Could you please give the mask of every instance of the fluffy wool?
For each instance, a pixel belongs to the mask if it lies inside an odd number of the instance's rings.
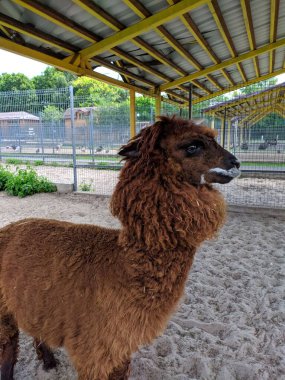
[[[164,118],[145,129],[119,152],[127,159],[111,201],[111,211],[121,220],[122,230],[113,230],[96,226],[75,224],[53,220],[27,219],[12,224],[0,230],[0,315],[1,319],[0,338],[2,357],[1,380],[10,380],[17,354],[18,327],[35,338],[38,354],[42,358],[47,369],[55,365],[49,347],[65,346],[81,380],[111,380],[128,379],[130,356],[140,345],[149,343],[163,331],[183,292],[187,276],[197,248],[203,241],[215,235],[225,218],[225,205],[220,193],[212,188],[210,181],[224,182],[225,178],[209,171],[218,166],[226,171],[237,165],[235,157],[215,143],[213,131],[184,120]],[[196,146],[197,154],[189,154],[189,147]],[[205,184],[199,186],[201,175],[205,177]]]

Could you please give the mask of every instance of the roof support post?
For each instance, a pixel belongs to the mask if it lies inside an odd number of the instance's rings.
[[[226,147],[227,145],[227,150],[230,150],[230,146],[231,134],[231,123],[232,125],[231,118],[228,123],[227,136],[227,142]]]
[[[134,89],[130,89],[130,137],[133,138],[136,134],[136,117],[135,104],[135,91]]]
[[[158,117],[161,113],[161,94],[162,93],[158,92],[156,97],[155,100],[155,117]]]
[[[193,114],[192,110],[193,111],[192,103],[193,89],[193,85],[194,84],[190,83],[189,88],[189,109],[188,107],[189,111],[189,119],[192,119]]]
[[[224,147],[225,145],[225,134],[226,130],[227,114],[227,108],[224,109],[224,114],[222,120],[221,138],[221,146]]]

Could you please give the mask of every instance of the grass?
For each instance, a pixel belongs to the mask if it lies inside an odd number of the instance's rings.
[[[285,162],[259,162],[254,161],[250,162],[242,162],[242,166],[248,166],[265,167],[285,167]]]

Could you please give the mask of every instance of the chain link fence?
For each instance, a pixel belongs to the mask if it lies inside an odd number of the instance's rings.
[[[75,190],[90,191],[100,195],[111,195],[115,186],[122,163],[117,155],[118,148],[130,139],[130,115],[128,102],[115,106],[95,107],[88,97],[74,95],[72,87],[54,90],[0,92],[0,159],[2,164],[10,166],[11,170],[28,165],[33,166],[40,175],[44,175],[53,182],[74,184]],[[193,105],[193,117],[196,122],[205,124],[218,130],[218,141],[239,158],[242,162],[242,177],[221,188],[230,204],[280,208],[285,208],[285,110],[283,90],[283,86],[275,97],[254,96],[253,101],[243,94],[237,94],[229,100],[215,99]],[[142,102],[137,97],[136,114],[136,131],[155,122],[155,106],[153,98],[146,102]],[[175,114],[188,119],[188,110],[163,101],[161,113],[171,115]],[[269,103],[275,101],[280,102],[270,110]],[[240,106],[248,99],[248,106]],[[257,111],[252,113],[251,103]]]

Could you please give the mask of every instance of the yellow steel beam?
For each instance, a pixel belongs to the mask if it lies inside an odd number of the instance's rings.
[[[82,38],[91,42],[98,42],[100,37],[96,37],[93,33],[92,37],[88,32],[79,27],[73,28],[68,24],[69,20],[63,18],[63,16],[57,13],[53,10],[45,11],[45,6],[35,1],[27,0],[11,0],[18,4],[36,14],[43,18],[48,20],[61,27],[77,35]],[[168,77],[162,73],[150,67],[118,48],[114,48],[110,50],[119,57],[152,74],[166,81],[170,81]],[[73,56],[68,57],[68,60],[74,60],[75,63],[76,59],[79,65],[81,59],[76,52]]]
[[[27,57],[56,67],[63,70],[71,72],[77,75],[84,75],[104,82],[113,85],[123,88],[128,89],[133,89],[140,93],[147,95],[153,96],[153,91],[148,91],[139,87],[134,86],[115,79],[96,72],[91,69],[86,68],[75,65],[59,59],[54,57],[32,49],[22,45],[20,45],[5,38],[0,37],[0,45],[2,49],[9,51],[13,53]]]
[[[5,28],[4,23],[2,26],[0,21],[0,29],[3,33],[4,34],[9,38],[11,38],[11,33]]]
[[[140,38],[137,37],[131,40],[132,44],[133,43],[141,49],[146,52],[151,56],[153,57],[163,64],[165,64],[169,66],[180,75],[185,75],[186,72],[182,69],[176,64],[170,60],[161,53],[155,49],[150,45]]]
[[[264,99],[264,98],[271,93],[275,93],[281,89],[273,88],[265,92],[256,94],[252,94],[252,95],[245,98],[234,99],[230,102],[229,102],[227,106],[229,107],[233,107],[238,105],[242,105],[244,103],[252,101],[258,99],[260,99],[260,102],[263,102],[269,101]],[[219,105],[221,106],[217,106],[208,111],[209,112],[218,112],[224,108],[224,105]],[[245,112],[247,108],[245,108],[244,110]],[[254,108],[256,105],[255,103]],[[252,105],[249,106],[252,107]],[[208,112],[206,111],[205,111],[206,113]]]
[[[87,0],[71,0],[75,3],[97,19],[98,19],[103,23],[107,25],[116,32],[121,30],[121,24],[122,23],[116,22],[115,23],[113,17],[111,17],[100,7],[96,5],[93,1]]]
[[[223,17],[219,6],[217,0],[209,0],[208,5],[209,9],[218,27],[220,33],[232,57],[236,57],[238,55],[236,50],[232,39],[224,19]],[[240,62],[237,62],[237,67],[240,73],[242,80],[245,80],[245,74],[242,66],[241,66]],[[222,72],[224,76],[228,79],[227,74],[223,68]]]
[[[216,64],[221,62],[220,60],[211,48],[206,39],[205,39],[192,19],[189,13],[188,13],[181,16],[181,20],[186,27],[194,37],[197,42],[201,47],[208,54],[212,61]],[[209,75],[208,80],[217,87],[221,89],[223,89],[223,87]],[[228,80],[229,76],[227,72],[223,69],[222,72],[226,79]],[[167,0],[170,5],[172,5],[178,2],[177,0]],[[247,79],[243,77],[244,81],[245,80]]]
[[[180,16],[180,15],[200,6],[206,3],[209,0],[183,0],[178,3],[163,10],[131,26],[108,37],[103,40],[92,45],[86,48],[81,50],[80,54],[86,58],[90,58],[95,55],[98,55],[105,51],[110,49],[115,46],[123,43],[137,36],[142,33],[144,33],[175,18]]]
[[[284,110],[282,108],[281,110],[277,107],[275,110],[276,113],[279,113],[277,114],[283,118],[285,118]]]
[[[130,136],[131,138],[135,136],[136,134],[136,116],[135,105],[136,107],[135,100],[135,90],[131,89],[130,92]]]
[[[61,27],[73,32],[75,34],[92,42],[98,42],[100,38],[93,35],[91,39],[87,32],[78,28],[70,28],[68,25],[68,20],[62,19],[62,16],[53,11],[50,10],[48,13],[44,12],[43,5],[39,5],[36,1],[33,2],[29,0],[13,0],[14,2],[18,2],[23,7],[24,7]],[[140,61],[115,46],[111,51],[119,57],[152,74],[164,80],[165,81],[169,81],[169,77],[162,73],[152,68]],[[77,53],[74,54],[66,59],[70,61],[78,62],[78,66],[82,60]],[[95,13],[94,8],[95,7],[100,8],[92,2],[92,5],[93,14],[101,13],[101,19],[105,19],[107,16],[106,11],[105,13],[100,9],[100,12]],[[88,7],[90,2],[90,1],[86,0],[84,2],[84,7],[86,10],[88,2]],[[114,24],[119,28],[119,24],[117,20]],[[113,23],[113,18],[109,22],[110,26],[112,21]],[[52,12],[54,13],[54,17],[51,16]],[[77,4],[80,4],[79,0]],[[124,27],[121,24],[120,27]],[[104,14],[104,18],[102,15]]]
[[[125,26],[101,8],[89,0],[73,0],[76,4],[93,16],[98,19],[102,22],[107,25],[112,29],[117,32],[125,29]],[[140,38],[136,36],[136,38],[129,40],[133,43],[153,57],[164,64],[167,64],[179,74],[185,75],[185,71],[180,68],[175,63],[168,59],[150,45]],[[142,12],[139,12],[139,8],[136,8],[131,1],[126,4],[132,4],[132,9],[137,9],[137,13],[138,11],[140,16]]]
[[[247,116],[239,121],[239,125],[242,126],[244,126],[246,122],[250,121],[253,118],[259,115],[265,111],[268,107],[267,106],[264,110],[264,107],[261,111],[261,109],[257,110],[255,110],[252,112]]]
[[[90,14],[100,19],[104,23],[114,30],[116,31],[125,29],[123,24],[122,24],[102,9],[89,0],[72,0],[78,5],[84,9]],[[173,62],[169,60],[163,55],[139,37],[136,37],[130,41],[142,49],[162,63],[168,65],[180,74],[185,75],[185,71],[180,68]],[[163,26],[160,26],[155,29],[172,47],[195,67],[198,69],[202,68],[200,64],[196,61],[184,47],[177,42],[174,38]],[[151,14],[141,3],[136,0],[124,0],[125,2],[139,17],[146,18],[151,16]],[[194,84],[209,94],[212,93],[208,88],[196,81],[195,80]],[[165,79],[164,75],[162,79]]]
[[[253,51],[242,54],[237,57],[232,58],[225,61],[220,64],[214,65],[202,70],[178,79],[168,83],[161,86],[161,90],[163,91],[167,89],[175,87],[184,83],[188,82],[216,71],[234,64],[240,62],[250,59],[262,54],[276,49],[285,45],[285,38],[279,40],[274,43],[266,45]],[[242,84],[245,86],[252,81],[248,81]],[[261,81],[260,76],[257,81]]]
[[[72,33],[74,33],[78,35],[82,38],[89,41],[90,42],[94,42],[95,40],[94,38],[86,33],[85,33],[78,28],[77,27],[78,25],[74,23],[69,25],[65,23],[58,17],[57,18],[54,11],[52,14],[47,6],[42,4],[37,1],[27,0],[11,0],[15,3],[46,19],[55,24],[63,28],[68,30]]]
[[[250,3],[248,0],[241,0],[241,6],[246,29],[248,37],[250,47],[251,51],[256,49],[256,43],[255,39],[253,23],[252,18]],[[257,56],[253,59],[256,75],[258,78],[260,75],[259,66]]]
[[[248,125],[248,127],[250,127],[257,123],[258,121],[262,120],[262,119],[273,111],[274,107],[268,107],[266,110],[257,115],[252,119],[250,121]]]
[[[246,82],[247,83],[241,83],[236,85],[231,88],[230,91],[233,91],[261,81],[263,81],[274,77],[285,73],[285,67],[281,68],[283,69],[278,70],[273,73],[271,73],[258,77],[260,78],[255,78]],[[218,91],[211,95],[204,96],[198,99],[193,100],[193,104],[194,104],[207,100],[211,99],[229,92],[229,90],[229,89],[225,89],[227,90]]]
[[[163,26],[159,26],[153,29],[164,38],[162,39],[166,40],[169,45],[175,50],[194,67],[198,70],[201,69],[201,66],[191,55]],[[133,11],[135,13],[140,17],[144,19],[153,16],[141,3],[136,0],[123,0]],[[153,55],[151,51],[146,50],[144,44],[141,44],[142,39],[135,38],[134,41],[135,44],[140,47],[151,55]],[[161,55],[155,58],[165,64],[165,56]],[[177,72],[179,68],[176,68]],[[181,74],[181,68],[179,73]]]
[[[270,43],[276,42],[278,17],[280,0],[271,0],[271,4],[270,21]],[[271,51],[269,55],[269,71],[271,74],[274,70],[275,58],[275,52]]]
[[[69,53],[74,53],[74,49],[71,48],[70,44],[67,44],[60,40],[56,38],[51,38],[51,36],[44,33],[19,22],[17,20],[13,20],[7,16],[4,16],[5,18],[0,17],[0,28],[2,24],[4,26],[5,26],[22,34],[26,35],[40,41],[56,47]]]

